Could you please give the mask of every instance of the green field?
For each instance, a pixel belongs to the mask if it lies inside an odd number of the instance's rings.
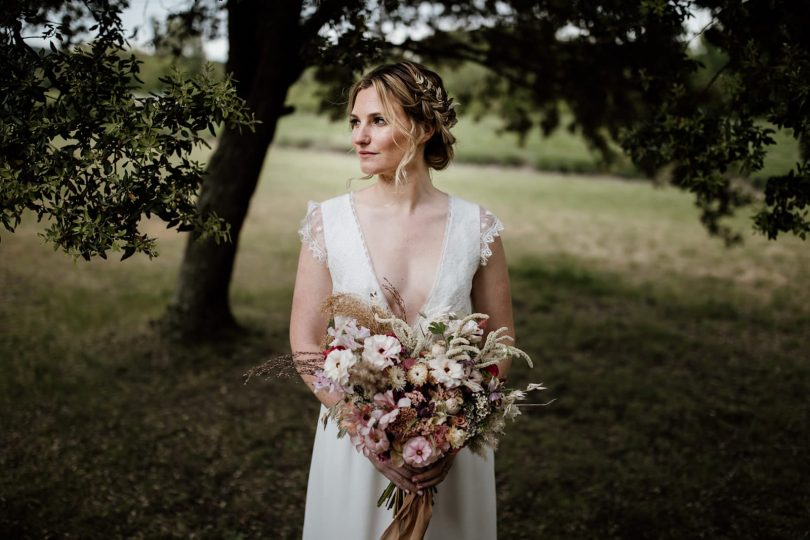
[[[747,237],[743,247],[729,249],[705,235],[690,197],[676,190],[612,178],[538,173],[530,169],[459,164],[435,176],[437,187],[486,205],[505,221],[504,242],[509,260],[519,345],[535,357],[535,370],[515,365],[514,384],[541,380],[551,389],[537,399],[557,399],[551,406],[532,408],[509,430],[497,455],[499,531],[502,538],[806,538],[810,533],[810,399],[810,251],[807,244],[787,237],[774,243],[748,233],[750,222],[743,216],[736,221]],[[251,332],[235,343],[172,345],[161,340],[150,325],[170,299],[185,239],[155,222],[146,227],[159,237],[160,258],[78,262],[41,244],[38,225],[30,220],[13,235],[3,233],[0,245],[0,383],[0,536],[7,538],[299,538],[309,458],[318,405],[299,380],[243,381],[242,373],[267,358],[287,351],[287,321],[298,246],[296,228],[309,199],[320,200],[344,192],[347,180],[358,174],[354,157],[331,151],[273,148],[241,238],[232,291],[233,310]],[[280,137],[294,138],[294,129],[285,123]]]

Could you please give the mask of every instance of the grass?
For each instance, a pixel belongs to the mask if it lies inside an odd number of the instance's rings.
[[[497,455],[499,531],[502,538],[800,538],[808,536],[810,407],[806,398],[810,382],[810,254],[805,243],[787,237],[775,243],[750,235],[742,247],[729,250],[703,232],[690,198],[677,190],[603,177],[585,178],[490,166],[455,165],[435,178],[438,187],[484,204],[504,220],[519,343],[536,358],[536,369],[515,368],[513,383],[544,381],[553,405],[529,410],[509,431]],[[160,538],[299,538],[317,404],[298,380],[242,381],[242,372],[269,356],[287,351],[287,320],[298,247],[295,231],[308,199],[320,200],[342,192],[348,179],[357,174],[354,159],[334,152],[273,148],[242,234],[231,294],[237,317],[252,331],[239,342],[178,346],[162,342],[149,325],[170,299],[185,239],[154,222],[147,225],[159,238],[160,258],[75,263],[41,243],[31,220],[0,243],[0,400],[0,533],[3,537]],[[744,216],[735,224],[745,230],[750,225]]]

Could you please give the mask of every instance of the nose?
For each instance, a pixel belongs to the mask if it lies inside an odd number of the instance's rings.
[[[368,126],[362,123],[358,124],[352,132],[352,141],[353,145],[358,146],[364,146],[370,143],[370,136],[368,130]]]

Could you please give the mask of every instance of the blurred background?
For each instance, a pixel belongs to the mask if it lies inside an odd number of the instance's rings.
[[[767,46],[757,35],[792,37],[790,22],[808,13],[792,3],[596,2],[592,7],[549,3],[371,3],[358,10],[342,2],[134,2],[120,12],[127,51],[139,61],[138,83],[126,82],[133,100],[171,96],[186,107],[200,96],[177,88],[203,72],[213,86],[233,72],[237,94],[263,124],[240,130],[201,97],[213,124],[160,128],[199,131],[198,141],[165,163],[197,162],[204,181],[188,188],[191,205],[227,218],[241,205],[229,232],[232,243],[189,242],[201,232],[175,230],[194,220],[172,214],[137,190],[142,162],[101,194],[125,188],[135,206],[111,215],[88,203],[68,218],[50,210],[94,197],[50,198],[40,222],[36,204],[18,212],[22,218],[0,242],[0,535],[6,538],[298,538],[301,534],[306,483],[318,403],[296,377],[245,381],[243,373],[268,358],[289,352],[288,319],[299,246],[297,230],[308,200],[320,201],[365,185],[351,150],[343,93],[357,75],[377,62],[405,55],[437,69],[460,106],[455,163],[433,177],[437,188],[483,204],[502,219],[519,343],[535,360],[534,370],[515,365],[512,385],[544,381],[552,406],[529,408],[508,430],[496,455],[499,531],[501,538],[804,538],[810,536],[810,447],[810,252],[797,220],[782,229],[760,216],[777,205],[773,178],[802,178],[809,104],[794,85],[782,99],[769,72],[735,60],[736,41]],[[284,16],[317,27],[319,62],[282,59]],[[664,20],[671,34],[659,48],[630,54],[598,32],[624,23],[639,36]],[[7,145],[3,174],[6,230],[29,158],[13,160]],[[575,61],[594,52],[627,59],[594,74]],[[785,71],[808,58],[799,39],[795,63],[775,53],[762,62]],[[81,231],[95,219],[96,227],[127,230],[108,244]],[[794,129],[773,111],[798,94],[805,104],[782,112],[806,123]],[[53,153],[80,134],[68,130],[49,135]],[[4,104],[5,135],[23,141],[21,132]],[[151,128],[141,121],[118,139],[131,142]],[[65,52],[71,44],[52,37],[28,42],[37,51],[53,40]],[[171,180],[177,171],[163,164],[155,175]],[[493,24],[470,22],[490,8]],[[277,32],[269,46],[256,40],[264,32]],[[195,283],[203,265],[219,269]],[[31,37],[48,24],[30,19]],[[216,206],[240,189],[239,203]],[[293,61],[288,71],[260,68]],[[750,77],[774,89],[765,96]],[[105,257],[117,248],[132,258]],[[47,2],[30,9],[54,14]],[[247,137],[263,139],[249,153]],[[716,162],[696,172],[703,157]],[[64,122],[79,126],[83,112]],[[141,235],[157,240],[151,252]],[[87,148],[108,144],[96,136]]]

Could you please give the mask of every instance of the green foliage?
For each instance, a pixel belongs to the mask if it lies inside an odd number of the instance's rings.
[[[447,324],[440,322],[434,322],[430,324],[428,329],[432,334],[439,335],[443,335],[447,329]]]
[[[150,54],[140,51],[132,52],[140,63],[138,77],[142,82],[136,90],[140,93],[161,93],[165,91],[167,85],[162,81],[171,76],[174,71],[182,73],[185,77],[198,76],[206,69],[212,69],[214,79],[219,82],[225,78],[223,63],[215,62],[207,62],[200,58],[181,56],[177,57],[167,54]]]
[[[221,122],[252,128],[253,122],[228,79],[218,81],[209,66],[190,79],[175,70],[162,80],[164,92],[138,97],[140,61],[127,51],[120,22],[108,3],[90,4],[95,25],[86,29],[96,37],[85,46],[71,46],[70,39],[78,29],[73,20],[45,24],[43,34],[50,50],[34,50],[25,43],[22,32],[32,30],[28,24],[44,17],[42,10],[4,8],[0,41],[0,55],[3,59],[0,81],[0,221],[11,232],[19,225],[26,209],[49,223],[43,237],[75,257],[105,256],[107,251],[123,251],[123,259],[137,252],[156,255],[155,240],[140,230],[140,220],[155,215],[179,230],[196,230],[219,241],[228,239],[229,225],[215,216],[200,217],[194,204],[204,168],[189,157],[193,148],[204,143],[203,133]]]
[[[719,223],[722,218],[732,215],[736,209],[756,201],[745,189],[733,181],[736,174],[746,175],[762,169],[767,148],[774,144],[773,129],[758,122],[762,119],[777,128],[788,128],[803,147],[810,140],[810,80],[806,75],[810,69],[810,43],[807,38],[806,22],[810,17],[810,6],[805,2],[785,0],[777,2],[726,0],[697,3],[711,11],[714,21],[705,32],[706,62],[714,72],[701,88],[690,88],[661,76],[653,77],[645,91],[646,100],[658,99],[658,105],[650,120],[630,126],[621,142],[636,163],[647,171],[673,164],[672,179],[675,184],[694,193],[704,221],[711,232],[719,233],[729,242],[739,241],[739,233]],[[792,233],[804,239],[809,231],[808,208],[810,201],[810,158],[806,151],[792,170],[767,178],[764,198],[754,219],[755,228],[773,239],[781,233]],[[695,80],[706,81],[705,75]]]

